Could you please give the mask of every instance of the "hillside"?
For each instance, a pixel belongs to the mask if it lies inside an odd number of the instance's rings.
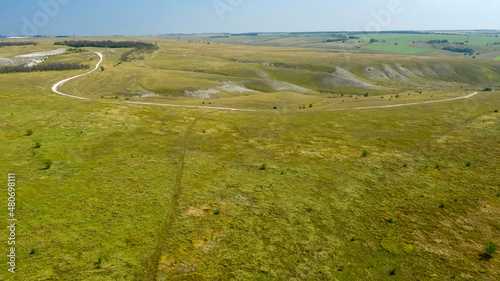
[[[214,102],[220,99],[239,98],[284,92],[306,97],[302,103],[321,101],[326,104],[332,96],[350,95],[359,96],[364,95],[405,94],[409,91],[416,92],[424,91],[429,92],[439,91],[458,92],[481,90],[487,87],[495,88],[500,86],[500,65],[493,61],[396,55],[319,52],[314,49],[279,48],[235,46],[220,44],[169,42],[162,42],[158,51],[142,60],[127,62],[120,62],[121,50],[109,50],[105,52],[104,70],[78,81],[76,89],[79,94],[94,98],[115,96],[132,100],[151,99],[184,103]],[[74,92],[71,85],[66,85],[66,91]],[[292,103],[294,107],[300,105]]]

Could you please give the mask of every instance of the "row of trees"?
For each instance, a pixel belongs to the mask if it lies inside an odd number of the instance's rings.
[[[20,66],[8,66],[0,67],[0,74],[11,73],[24,72],[47,71],[59,71],[68,70],[85,69],[89,69],[89,65],[86,65],[74,63],[47,63],[30,67]]]
[[[472,54],[474,53],[474,49],[466,47],[465,48],[461,47],[456,47],[451,46],[447,47],[444,47],[443,50],[445,50],[453,52],[463,53],[468,54]]]
[[[71,47],[77,48],[88,47],[114,48],[130,48],[145,47],[146,45],[157,46],[149,43],[130,41],[113,41],[109,40],[97,41],[81,40],[77,41],[71,40],[72,41],[56,42],[55,45],[65,45]]]
[[[432,40],[426,42],[429,44],[444,44],[449,42],[448,40],[444,39],[440,40]]]
[[[32,45],[36,45],[36,43],[34,42],[30,42],[26,41],[24,42],[0,42],[0,46],[19,46]]]

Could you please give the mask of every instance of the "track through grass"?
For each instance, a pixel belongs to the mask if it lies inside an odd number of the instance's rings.
[[[144,280],[152,281],[157,280],[158,266],[162,253],[164,252],[166,239],[170,228],[175,218],[179,204],[179,199],[182,192],[182,181],[184,173],[185,162],[185,158],[190,138],[194,128],[200,119],[214,112],[213,111],[204,114],[193,121],[189,126],[185,134],[181,139],[182,144],[179,152],[179,156],[177,166],[177,171],[172,194],[170,201],[170,204],[166,212],[165,218],[159,234],[157,240],[155,247],[152,252],[146,266],[146,274]]]

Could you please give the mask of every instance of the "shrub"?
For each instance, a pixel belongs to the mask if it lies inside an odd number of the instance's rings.
[[[53,163],[51,160],[45,160],[44,162],[44,166],[43,170],[47,170],[50,169]]]
[[[28,254],[32,255],[35,254],[35,249],[31,249],[30,253]]]
[[[263,163],[260,168],[260,170],[266,170],[267,168],[267,164],[265,163]]]
[[[406,164],[405,162],[403,165],[404,168],[407,168],[408,166],[407,162]]]
[[[486,254],[492,255],[496,254],[497,250],[498,250],[498,246],[493,242],[489,242],[485,247],[485,249],[484,249]]]
[[[395,219],[392,217],[391,216],[388,220],[389,223],[395,223]]]
[[[470,167],[472,165],[471,161],[467,161],[466,164],[467,167]]]
[[[36,149],[41,148],[41,143],[40,142],[36,142],[34,148]]]
[[[363,150],[362,155],[362,157],[367,157],[369,154],[370,153],[366,150]]]
[[[25,136],[29,136],[33,135],[33,130],[29,129],[28,131],[27,129]]]
[[[221,210],[219,208],[215,210],[214,213],[216,215],[220,215],[221,214]]]
[[[495,255],[498,249],[498,246],[493,242],[489,242],[489,243],[485,245],[484,252],[480,254],[481,259],[487,261],[493,258],[493,255]]]
[[[369,95],[369,93],[365,93],[364,96],[364,97],[368,97]]]
[[[498,113],[500,111],[497,109],[493,111],[496,113]]]
[[[102,259],[102,257],[99,257],[97,262],[94,262],[94,265],[95,269],[101,269]]]

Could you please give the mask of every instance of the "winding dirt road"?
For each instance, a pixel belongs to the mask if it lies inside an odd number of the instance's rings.
[[[63,80],[53,85],[52,90],[54,93],[65,96],[74,98],[86,100],[90,100],[91,99],[87,98],[71,95],[60,92],[58,89],[61,86],[65,83],[69,81],[77,78],[91,73],[98,69],[103,60],[103,56],[101,53],[97,52],[94,52],[100,57],[100,61],[99,61],[94,69],[86,73],[71,77]]]

